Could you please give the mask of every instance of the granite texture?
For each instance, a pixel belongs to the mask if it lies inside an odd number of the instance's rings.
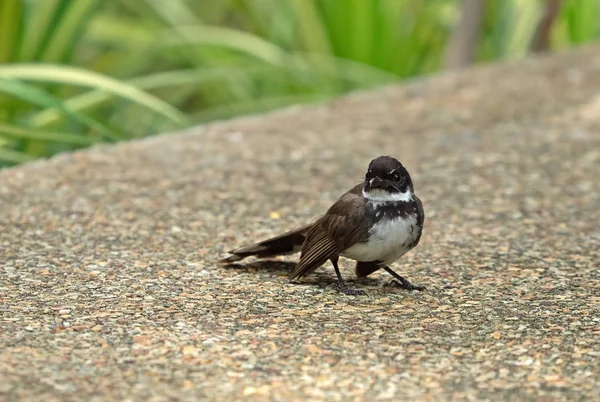
[[[568,53],[452,73],[400,86],[354,94],[325,105],[301,107],[199,127],[185,132],[83,151],[0,171],[0,400],[146,400],[474,400],[600,400],[600,47],[595,46]],[[341,259],[342,271],[351,285],[367,290],[368,296],[347,296],[334,291],[335,275],[329,263],[297,286],[286,281],[296,256],[265,262],[252,260],[227,268],[214,264],[224,251],[292,228],[325,211],[340,194],[361,179],[370,159],[388,153],[400,159],[410,171],[427,213],[424,234],[418,247],[392,266],[396,271],[428,291],[412,292],[382,286],[390,279],[384,271],[366,280],[354,280],[351,261]]]

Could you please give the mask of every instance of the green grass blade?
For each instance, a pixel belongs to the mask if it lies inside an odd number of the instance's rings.
[[[59,62],[67,60],[71,57],[74,44],[79,40],[81,31],[84,26],[100,3],[100,0],[79,0],[64,2],[59,12],[60,14],[55,17],[54,22],[53,33],[45,49],[41,59],[46,62]]]
[[[315,0],[290,0],[290,3],[297,17],[297,29],[299,32],[299,36],[302,41],[300,48],[308,53],[319,53],[325,55],[334,55],[333,51],[330,45],[330,40],[325,22]],[[325,92],[330,93],[339,93],[341,90],[340,82],[336,79],[337,72],[335,63],[326,64],[324,63],[320,66],[330,78],[321,82]]]
[[[4,147],[0,146],[0,164],[16,164],[25,163],[34,160],[35,158],[25,153],[20,152],[4,148]]]
[[[104,46],[134,48],[151,44],[155,41],[156,32],[144,24],[133,24],[128,20],[117,19],[109,15],[99,14],[92,19],[87,26],[86,37],[91,41],[99,43]],[[126,42],[122,38],[127,38]]]
[[[367,64],[372,57],[371,50],[371,41],[376,33],[376,28],[373,23],[375,10],[373,9],[378,6],[379,0],[373,0],[368,1],[358,0],[353,0],[348,2],[348,7],[350,14],[352,23],[351,38],[353,51],[353,55],[352,59]]]
[[[48,108],[54,108],[69,116],[73,120],[91,128],[99,132],[108,138],[114,140],[118,140],[122,137],[102,124],[82,114],[74,112],[68,109],[61,100],[41,89],[35,87],[31,85],[25,84],[17,80],[0,77],[0,91],[13,96],[17,98],[35,105]]]
[[[23,2],[14,0],[2,0],[0,3],[0,64],[12,61],[16,49],[15,48],[19,42],[22,31],[23,7]]]
[[[177,28],[178,26],[193,25],[200,23],[200,20],[195,15],[186,2],[182,0],[158,1],[153,0],[146,0],[147,5],[154,10],[157,15],[171,26]]]
[[[184,125],[186,120],[186,116],[175,108],[155,97],[128,84],[106,76],[79,68],[62,66],[50,65],[18,64],[20,65],[0,66],[0,78],[11,78],[46,82],[50,82],[96,88],[117,95],[134,102],[142,105],[158,113],[180,125]]]
[[[567,9],[569,13],[570,21],[569,27],[570,39],[572,43],[580,44],[589,41],[595,37],[594,33],[597,32],[597,22],[600,16],[599,13],[599,5],[597,0],[579,0],[575,1],[568,1]]]
[[[18,126],[6,123],[0,122],[0,136],[17,139],[34,140],[39,140],[43,141],[64,143],[82,146],[91,145],[102,141],[97,137],[78,135],[73,134],[40,130]]]
[[[532,38],[534,34],[536,23],[541,11],[540,3],[527,0],[513,0],[510,10],[510,16],[508,19],[510,25],[509,32],[507,35],[506,42],[507,55],[512,58],[517,57],[523,57],[529,50],[530,40],[523,40],[523,38]]]
[[[321,75],[332,73],[336,75],[335,79],[343,79],[349,82],[354,86],[362,87],[380,83],[397,81],[400,77],[397,75],[384,70],[379,69],[366,64],[351,60],[315,53],[295,53],[291,55],[295,61],[294,66],[301,71],[308,74],[311,71],[306,67],[302,68],[302,62],[309,62],[311,66],[315,69],[312,73]],[[335,64],[334,70],[330,67]]]
[[[51,40],[55,26],[55,22],[60,16],[60,6],[63,0],[46,0],[30,3],[28,17],[25,21],[26,28],[23,33],[23,37],[19,47],[19,53],[15,59],[20,62],[37,60],[41,55],[49,40]],[[13,3],[25,3],[22,1],[16,1]]]
[[[190,69],[161,72],[131,79],[128,83],[140,89],[145,90],[181,86],[187,87],[192,86],[197,86],[201,87],[204,83],[237,75],[247,74],[251,75],[256,74],[266,74],[273,71],[273,68],[267,68],[264,66],[255,66],[247,67],[241,66],[239,67],[222,67]],[[64,101],[70,110],[77,111],[86,110],[97,106],[111,99],[113,95],[102,90],[94,90],[71,98]],[[46,109],[31,116],[30,120],[33,126],[41,127],[57,122],[63,116],[55,110],[51,109]]]
[[[315,3],[315,0],[289,0],[297,16],[299,35],[303,43],[303,49],[307,52],[315,52],[327,54],[331,54],[331,49],[329,39],[327,32],[327,28]]]
[[[128,83],[140,89],[145,90],[182,86],[184,87],[197,86],[201,91],[203,84],[227,78],[246,76],[253,79],[271,76],[275,74],[291,74],[290,78],[305,85],[312,85],[315,91],[323,90],[317,83],[318,75],[323,75],[322,64],[327,70],[332,63],[337,63],[338,78],[350,82],[353,86],[364,87],[390,82],[394,82],[400,79],[397,75],[360,63],[349,60],[336,59],[328,55],[297,53],[290,56],[290,62],[285,70],[276,70],[268,65],[255,65],[190,69],[161,72],[131,79]],[[65,100],[65,104],[71,111],[81,111],[93,108],[111,99],[112,94],[99,90],[94,90]],[[34,127],[41,127],[55,123],[62,118],[62,114],[53,109],[47,109],[32,115],[29,120]]]
[[[277,46],[257,36],[244,32],[228,28],[196,25],[197,26],[183,26],[174,31],[167,32],[161,36],[164,44],[168,46],[181,45],[208,45],[235,50],[251,56],[270,64],[282,66],[287,55],[286,52]]]
[[[320,0],[318,3],[323,26],[327,29],[327,33],[330,43],[330,48],[329,52],[343,58],[347,58],[351,57],[352,51],[351,45],[348,39],[348,15],[346,7],[339,7],[339,1]],[[302,20],[298,18],[298,24],[303,24]]]

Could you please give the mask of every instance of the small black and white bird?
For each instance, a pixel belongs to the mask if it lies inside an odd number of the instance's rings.
[[[424,210],[421,200],[415,195],[412,181],[407,169],[396,159],[389,156],[381,156],[371,161],[363,183],[359,184],[341,196],[324,215],[317,218],[309,224],[275,237],[247,246],[230,251],[231,256],[220,261],[227,263],[238,261],[249,256],[264,258],[301,252],[300,259],[289,280],[296,280],[310,273],[322,265],[329,259],[332,263],[338,279],[337,289],[346,294],[365,294],[362,290],[354,289],[347,286],[342,277],[338,265],[339,255],[357,261],[355,270],[357,277],[365,277],[382,268],[394,277],[401,288],[412,290],[425,290],[424,286],[415,286],[392,270],[389,266],[417,245],[421,237],[424,220]]]

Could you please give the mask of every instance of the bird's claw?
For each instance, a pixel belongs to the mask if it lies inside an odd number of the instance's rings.
[[[422,291],[426,290],[426,286],[420,286],[411,284],[408,280],[404,279],[404,281],[399,281],[394,279],[389,282],[386,286],[387,287],[396,287],[407,290],[413,290]]]
[[[358,289],[352,288],[348,286],[344,283],[343,284],[338,282],[334,285],[334,289],[338,291],[347,295],[365,295],[366,293],[365,291]]]

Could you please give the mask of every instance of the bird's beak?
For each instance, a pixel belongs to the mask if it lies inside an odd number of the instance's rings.
[[[369,180],[369,187],[372,188],[382,188],[384,187],[384,183],[383,180],[378,177],[376,177]]]

